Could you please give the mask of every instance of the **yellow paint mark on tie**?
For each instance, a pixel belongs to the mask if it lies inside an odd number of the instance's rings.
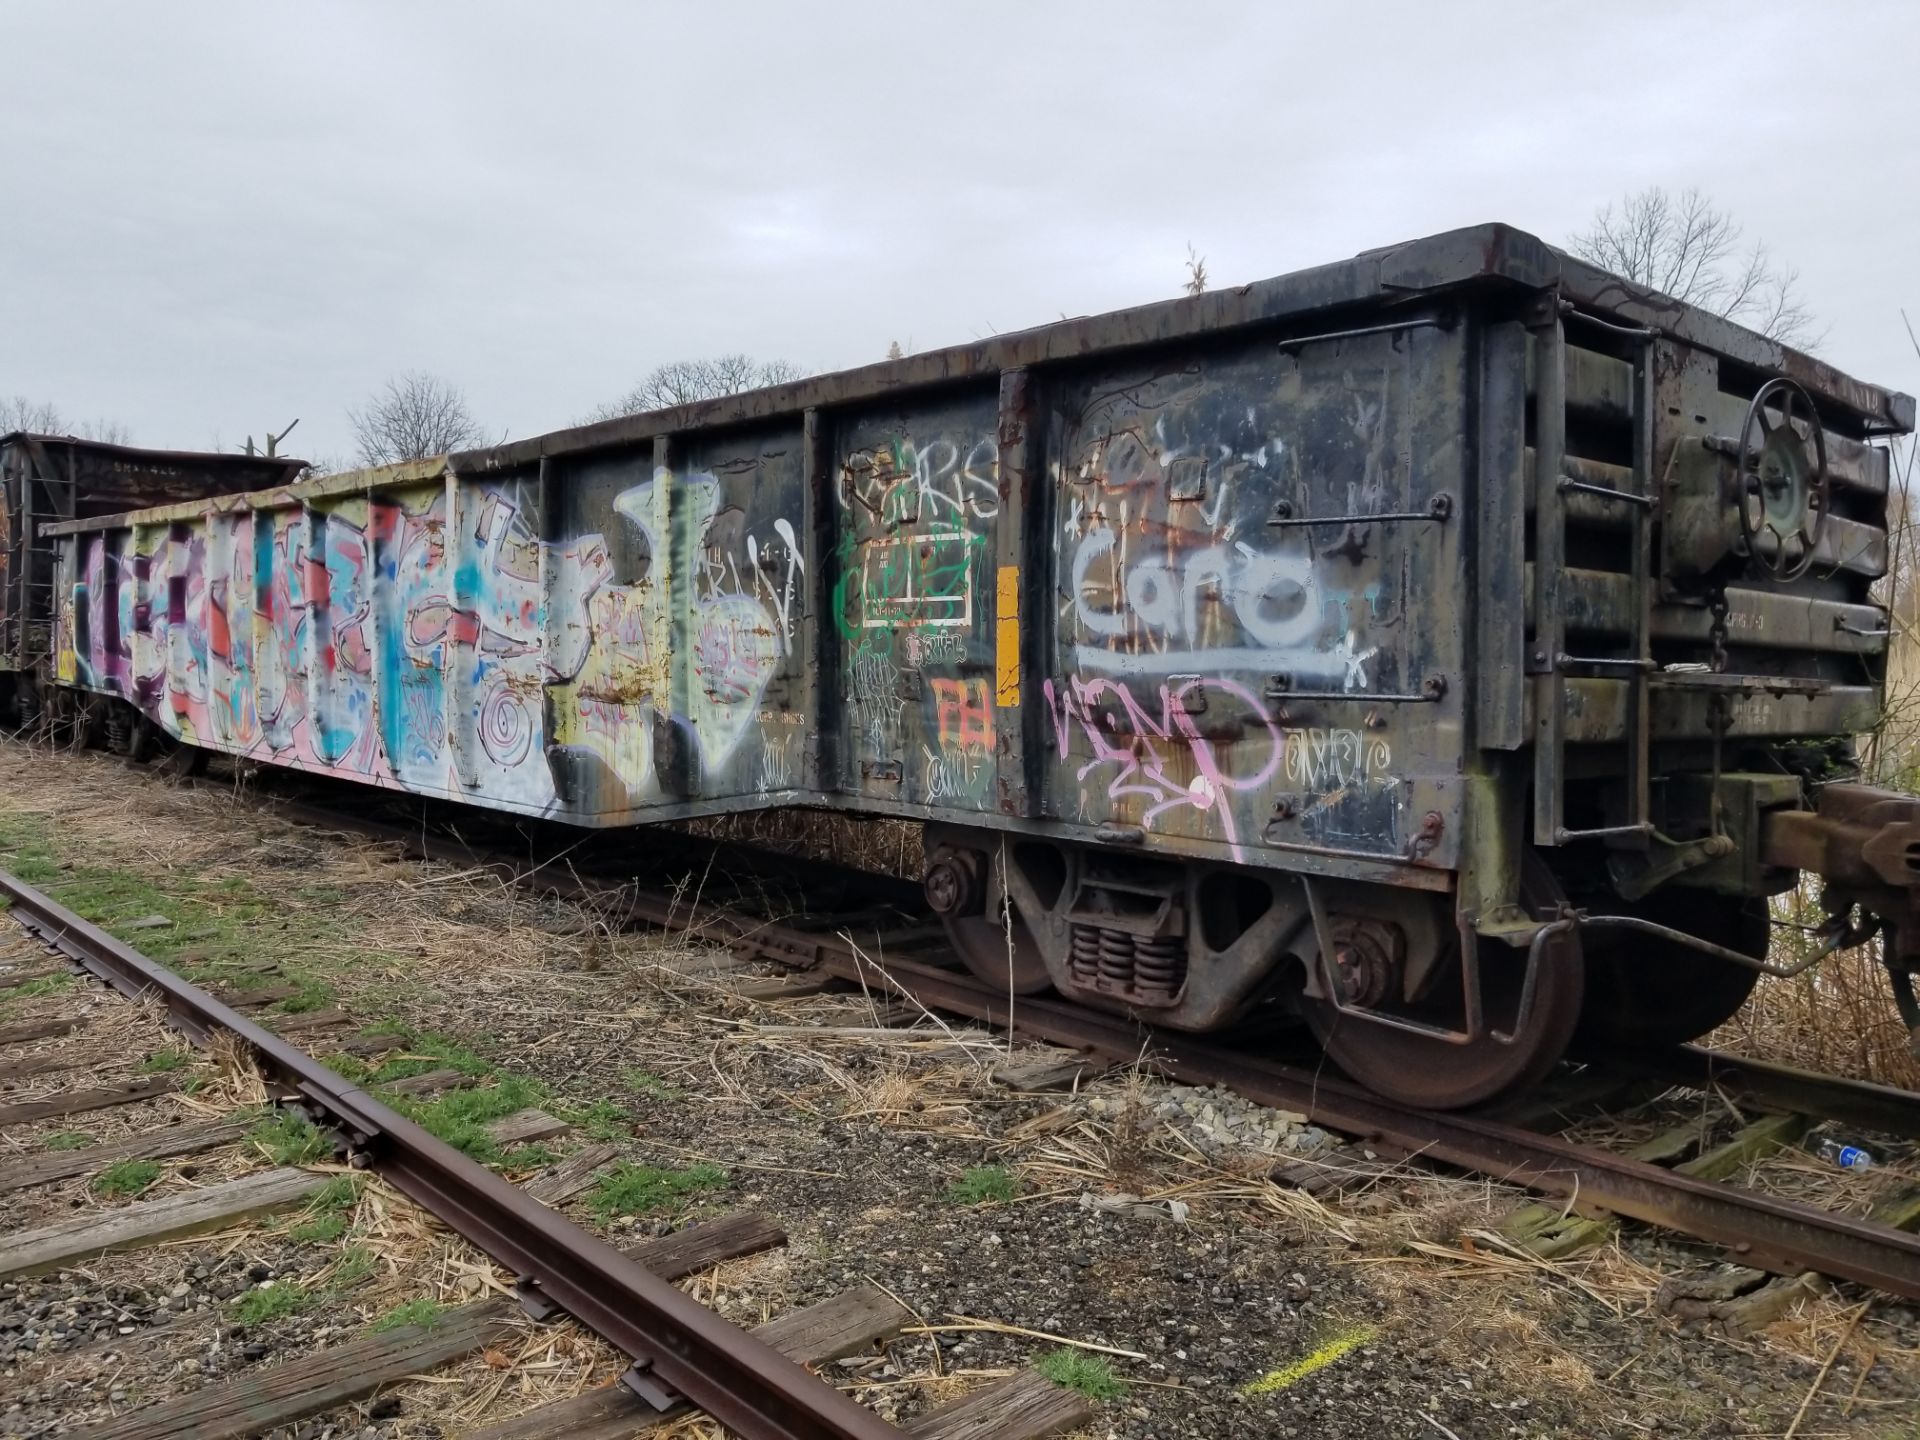
[[[1005,565],[998,568],[996,618],[996,707],[1017,708],[1020,704],[1019,566]]]
[[[1285,1367],[1267,1373],[1243,1388],[1243,1393],[1250,1396],[1264,1395],[1286,1389],[1298,1381],[1331,1365],[1374,1338],[1377,1332],[1372,1326],[1358,1326],[1335,1335],[1300,1359]]]

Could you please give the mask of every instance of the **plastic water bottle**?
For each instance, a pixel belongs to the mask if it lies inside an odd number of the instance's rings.
[[[1821,1138],[1815,1152],[1818,1157],[1841,1169],[1863,1170],[1872,1166],[1873,1158],[1868,1151],[1832,1138]]]

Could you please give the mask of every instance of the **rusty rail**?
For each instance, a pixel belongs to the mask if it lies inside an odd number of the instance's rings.
[[[610,1246],[558,1215],[267,1030],[6,872],[0,872],[0,891],[22,925],[130,999],[159,998],[172,1024],[200,1044],[225,1031],[249,1046],[269,1083],[348,1137],[354,1156],[519,1278],[522,1298],[537,1315],[562,1309],[627,1355],[634,1365],[622,1381],[658,1410],[685,1399],[748,1440],[899,1440],[899,1430]]]

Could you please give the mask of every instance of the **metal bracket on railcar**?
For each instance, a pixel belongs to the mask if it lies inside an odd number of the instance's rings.
[[[1920,798],[1861,784],[1831,783],[1816,791],[1814,809],[1774,811],[1765,817],[1761,841],[1762,859],[1767,864],[1818,875],[1827,882],[1823,900],[1830,912],[1844,913],[1856,907],[1884,923],[1883,961],[1892,986],[1895,1002],[1916,1054],[1920,1054],[1920,996],[1916,995],[1916,972],[1920,972]]]
[[[1316,944],[1309,970],[1309,993],[1324,1000],[1343,1016],[1459,1046],[1475,1045],[1486,1039],[1507,1047],[1529,1031],[1538,990],[1538,975],[1548,941],[1577,924],[1577,913],[1569,911],[1554,919],[1530,924],[1526,929],[1500,938],[1527,943],[1526,969],[1511,1029],[1502,1031],[1487,1024],[1483,1002],[1477,932],[1470,921],[1462,920],[1459,929],[1463,1028],[1455,1029],[1375,1009],[1391,987],[1373,972],[1384,967],[1371,962],[1377,943],[1363,921],[1355,922],[1344,934],[1329,913],[1320,885],[1311,877],[1301,876]]]

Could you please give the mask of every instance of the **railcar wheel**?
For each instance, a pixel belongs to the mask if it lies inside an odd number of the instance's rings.
[[[1542,953],[1532,1007],[1524,1030],[1506,1045],[1485,1034],[1471,1043],[1456,1044],[1342,1014],[1330,1001],[1300,996],[1302,1014],[1325,1052],[1350,1078],[1393,1101],[1430,1109],[1454,1109],[1472,1105],[1544,1076],[1563,1055],[1578,1022],[1584,989],[1581,941],[1571,930],[1549,939]],[[1485,1029],[1512,1032],[1517,1021],[1528,951],[1493,940],[1481,940],[1478,949]],[[1461,1029],[1461,972],[1457,947],[1440,963],[1421,1001],[1374,1006],[1390,1014],[1452,1029]],[[1529,851],[1523,864],[1520,903],[1535,918],[1552,917],[1564,897],[1543,862]]]
[[[1681,943],[1633,931],[1598,927],[1585,932],[1586,992],[1580,1028],[1583,1039],[1618,1047],[1659,1048],[1695,1040],[1732,1018],[1752,992],[1760,973],[1698,952]],[[1659,891],[1624,911],[1760,959],[1766,956],[1771,926],[1761,902],[1698,891]]]
[[[991,853],[969,844],[966,831],[948,831],[929,825],[925,833],[927,860],[925,883],[928,900],[942,922],[952,946],[972,974],[1001,991],[1031,995],[1051,989],[1052,980],[1039,947],[1017,907],[1007,900],[999,852]]]
[[[158,753],[160,733],[155,725],[143,714],[135,712],[130,721],[124,753],[126,759],[130,764],[145,765],[154,759]]]

